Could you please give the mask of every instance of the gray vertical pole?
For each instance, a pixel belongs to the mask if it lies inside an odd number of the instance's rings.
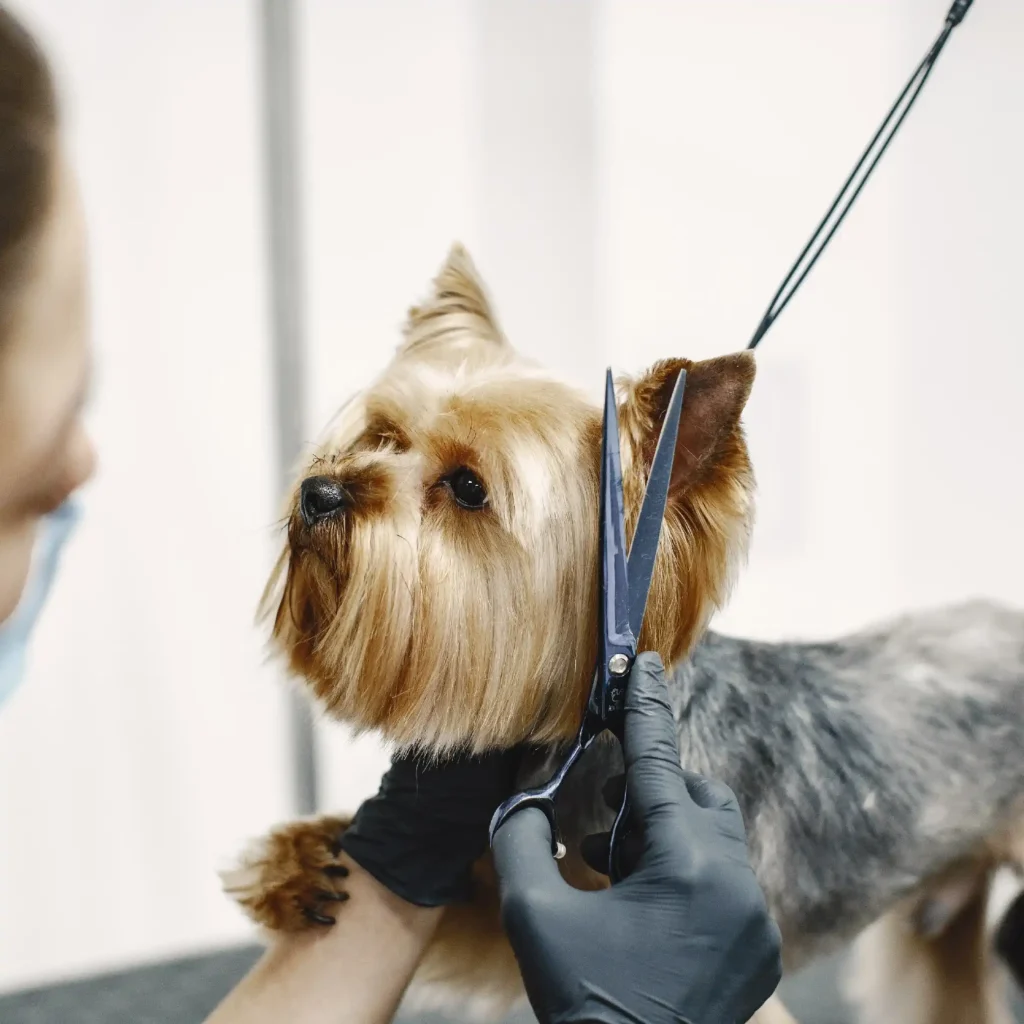
[[[299,113],[295,27],[295,5],[292,0],[260,0],[260,14],[264,187],[266,205],[271,331],[279,493],[284,494],[304,442],[305,378],[305,349],[303,303],[303,279],[298,130]],[[309,704],[294,693],[290,697],[290,725],[297,810],[302,816],[318,810],[315,736]]]

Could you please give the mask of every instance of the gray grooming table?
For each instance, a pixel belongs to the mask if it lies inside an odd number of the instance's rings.
[[[183,959],[48,987],[27,990],[0,997],[0,1023],[5,1024],[199,1024],[256,960],[259,950],[255,947],[244,947],[215,954]],[[781,993],[789,1009],[802,1024],[851,1024],[850,1016],[836,996],[836,973],[841,957],[821,964],[784,984]],[[402,1019],[401,1024],[457,1024],[446,1017],[428,1016]],[[516,1014],[505,1024],[533,1024],[534,1018],[528,1014]],[[1017,1017],[1024,1024],[1024,1005]]]

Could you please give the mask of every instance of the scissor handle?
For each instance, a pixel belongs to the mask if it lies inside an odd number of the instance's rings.
[[[549,792],[551,786],[550,782],[544,786],[515,794],[499,806],[492,817],[490,825],[490,843],[493,845],[495,835],[499,828],[516,812],[531,807],[541,810],[548,819],[551,831],[552,855],[558,860],[565,854],[565,847],[561,840],[554,808],[553,791]]]
[[[534,807],[542,811],[548,819],[551,831],[552,855],[557,859],[561,859],[567,850],[561,839],[555,812],[555,797],[564,779],[589,743],[582,728],[563,762],[553,776],[542,786],[516,793],[499,805],[492,817],[489,829],[489,843],[493,846],[495,834],[511,815],[528,807]]]
[[[609,846],[608,875],[613,884],[621,881],[625,874],[623,861],[622,842],[627,830],[630,810],[628,791],[623,793],[623,799],[611,830]]]

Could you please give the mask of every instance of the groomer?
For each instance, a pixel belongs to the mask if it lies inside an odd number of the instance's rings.
[[[626,854],[631,870],[622,882],[601,893],[581,893],[564,884],[550,855],[550,834],[543,814],[524,810],[498,832],[494,851],[502,885],[503,916],[535,1012],[541,1022],[737,1024],[748,1019],[773,991],[780,977],[780,940],[749,865],[743,827],[734,797],[726,788],[681,770],[662,670],[656,656],[642,655],[631,673],[628,691],[625,781],[643,828]],[[86,251],[76,181],[65,157],[51,76],[45,60],[21,26],[0,7],[0,699],[21,680],[26,646],[75,518],[72,495],[92,474],[93,452],[80,418],[89,375]],[[211,1024],[373,1024],[390,1020],[446,906],[467,898],[471,865],[486,848],[490,814],[512,788],[515,752],[423,768],[398,758],[384,778],[379,795],[363,804],[345,838],[350,898],[324,933],[280,938],[210,1019]],[[584,853],[597,864],[608,837],[591,837]]]

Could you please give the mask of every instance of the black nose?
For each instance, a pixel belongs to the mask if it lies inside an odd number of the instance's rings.
[[[311,526],[338,513],[348,502],[348,495],[342,486],[331,478],[318,476],[308,478],[303,481],[300,491],[300,510],[306,525]]]

